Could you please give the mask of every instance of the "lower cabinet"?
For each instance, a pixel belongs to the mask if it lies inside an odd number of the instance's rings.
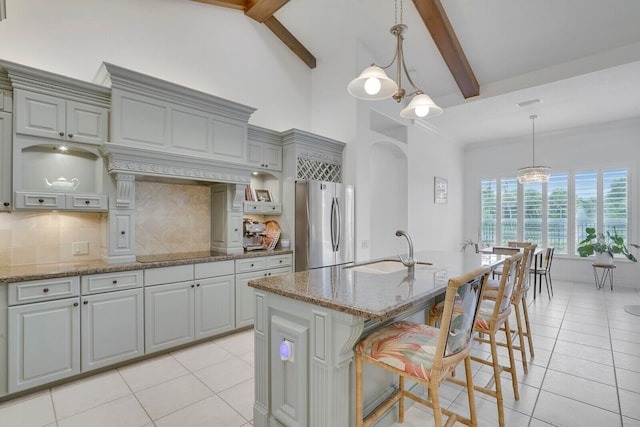
[[[235,278],[233,261],[216,262],[197,264],[189,266],[166,267],[145,272],[145,346],[146,354],[185,344],[191,341],[206,338],[235,329]],[[157,284],[165,279],[190,279],[175,283]]]
[[[253,325],[254,321],[254,289],[248,285],[249,281],[266,277],[292,273],[292,254],[280,255],[269,256],[262,258],[248,258],[240,260],[236,260],[236,272],[246,271],[236,275],[236,328]]]
[[[173,347],[190,342],[194,339],[195,325],[194,311],[195,307],[194,281],[183,282],[153,286],[145,288],[145,353],[150,353]]]
[[[144,354],[143,289],[132,289],[86,296],[81,297],[81,371],[87,371],[130,359]]]
[[[8,393],[16,392],[65,378],[80,372],[80,318],[79,297],[8,307]]]
[[[195,297],[195,339],[201,339],[217,335],[235,329],[235,275],[226,276],[196,280]]]

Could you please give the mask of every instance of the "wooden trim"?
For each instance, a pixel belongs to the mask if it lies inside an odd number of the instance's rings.
[[[316,58],[292,35],[275,17],[271,16],[263,22],[271,31],[301,59],[309,68],[314,69],[316,66]]]
[[[263,23],[267,19],[273,16],[274,13],[287,3],[290,0],[246,0],[245,14],[258,22]]]
[[[475,76],[453,29],[440,0],[412,0],[415,6],[432,37],[463,95],[466,98],[478,96],[480,88]]]

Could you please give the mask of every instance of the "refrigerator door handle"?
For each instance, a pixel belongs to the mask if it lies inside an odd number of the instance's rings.
[[[334,251],[337,252],[340,250],[341,230],[341,226],[340,221],[341,215],[340,206],[338,198],[334,198],[334,207],[335,205],[334,214],[332,217],[332,225],[335,231],[334,246]]]
[[[332,251],[335,252],[336,239],[335,230],[335,198],[332,198],[331,208],[330,219],[330,229],[331,243]]]

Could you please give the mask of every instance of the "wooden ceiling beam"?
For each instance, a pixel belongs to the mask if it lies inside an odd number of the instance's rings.
[[[415,6],[427,28],[454,78],[464,97],[468,98],[479,95],[479,85],[471,67],[453,29],[440,0],[412,0]]]
[[[283,43],[311,69],[316,68],[316,58],[272,15],[279,9],[286,4],[290,0],[192,0],[194,1],[219,6],[242,10],[251,18],[266,25]]]
[[[246,0],[245,14],[258,22],[262,23],[269,18],[273,16],[276,11],[286,4],[290,0]]]
[[[266,26],[306,64],[309,68],[314,69],[316,66],[316,58],[283,26],[273,15],[263,22]]]

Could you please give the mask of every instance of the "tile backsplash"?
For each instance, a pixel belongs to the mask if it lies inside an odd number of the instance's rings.
[[[100,228],[102,213],[44,212],[26,212],[17,211],[10,213],[0,213],[0,265],[23,265],[82,261],[99,259],[101,242]],[[72,255],[72,242],[87,242],[89,253],[85,255]]]
[[[205,185],[188,185],[138,181],[136,185],[136,223],[135,234],[137,255],[148,255],[200,251],[206,251],[210,249],[210,218],[211,206],[210,187]]]
[[[101,259],[101,245],[109,242],[102,242],[101,225],[107,218],[107,213],[63,212],[29,212],[15,211],[11,213],[0,213],[0,265],[23,265],[86,261]],[[210,187],[205,185],[185,185],[138,181],[136,185],[136,255],[148,255],[183,252],[206,251],[210,249]],[[89,253],[85,255],[72,255],[72,242],[88,242]]]

